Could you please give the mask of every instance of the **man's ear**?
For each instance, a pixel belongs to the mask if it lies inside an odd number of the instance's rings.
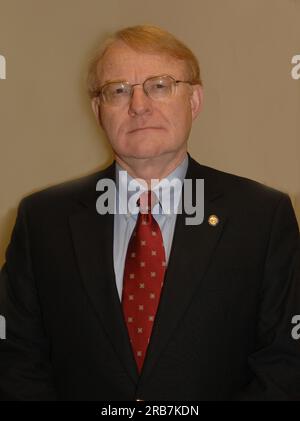
[[[194,120],[202,110],[203,106],[203,87],[199,84],[195,85],[191,85],[192,91],[190,99],[192,115],[192,120]]]
[[[97,120],[101,127],[102,127],[101,114],[100,110],[100,106],[98,97],[94,97],[91,102],[92,108]]]

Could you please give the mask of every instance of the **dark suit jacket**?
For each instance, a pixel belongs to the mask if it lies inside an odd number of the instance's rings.
[[[190,157],[187,178],[205,180],[205,221],[197,226],[185,225],[185,214],[178,215],[168,267],[152,335],[142,373],[138,376],[115,283],[113,264],[113,215],[99,215],[96,211],[96,182],[101,178],[114,178],[114,164],[102,171],[74,182],[59,185],[31,195],[21,201],[16,223],[1,274],[0,313],[7,319],[7,340],[0,340],[0,392],[2,399],[25,400],[199,400],[281,400],[300,399],[300,342],[291,337],[292,317],[300,312],[299,245],[299,231],[290,200],[287,195],[249,180],[200,165]],[[213,226],[208,223],[208,217],[213,214],[218,216],[220,224]]]

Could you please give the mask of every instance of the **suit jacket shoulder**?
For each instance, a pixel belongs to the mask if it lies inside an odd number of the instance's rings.
[[[88,204],[92,202],[95,204],[96,196],[97,198],[96,185],[98,180],[104,178],[114,178],[114,162],[102,170],[90,174],[86,176],[59,183],[33,193],[24,197],[20,203],[20,208],[24,207],[29,210],[49,213],[50,211],[55,212],[59,212],[76,210],[79,204]]]
[[[262,197],[276,200],[280,200],[283,196],[287,196],[287,194],[283,192],[257,181],[241,176],[219,170],[212,167],[206,166],[198,163],[194,159],[190,158],[190,174],[196,178],[203,178],[209,190],[219,190],[227,194],[233,195],[237,194],[244,198],[247,196],[251,197],[256,196],[257,198]]]

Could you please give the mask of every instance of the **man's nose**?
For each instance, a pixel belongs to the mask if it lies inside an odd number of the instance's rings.
[[[146,113],[151,113],[152,109],[152,107],[151,100],[144,91],[143,87],[141,86],[134,86],[131,98],[130,97],[129,109],[128,111],[131,116],[142,115]]]

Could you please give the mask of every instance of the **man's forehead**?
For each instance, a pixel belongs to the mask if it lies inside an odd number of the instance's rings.
[[[186,72],[186,64],[181,60],[175,58],[164,52],[155,52],[139,51],[132,48],[121,41],[117,41],[108,48],[98,66],[98,75],[100,80],[104,83],[107,81],[114,79],[121,79],[138,74],[145,77],[149,77],[154,75],[163,73],[172,74],[176,77],[181,77],[182,72]]]

